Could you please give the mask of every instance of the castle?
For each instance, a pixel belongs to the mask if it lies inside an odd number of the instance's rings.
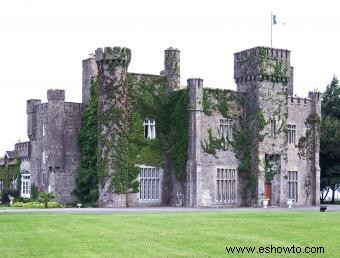
[[[293,68],[290,64],[290,50],[257,47],[234,54],[234,77],[238,91],[204,88],[202,78],[188,78],[186,88],[180,87],[180,51],[172,48],[165,50],[164,69],[159,75],[129,73],[128,68],[132,54],[128,48],[97,48],[95,56],[83,61],[82,103],[65,103],[65,92],[61,90],[47,90],[47,103],[32,99],[27,101],[27,131],[29,142],[17,144],[15,149],[21,161],[22,170],[27,182],[23,196],[29,196],[28,184],[34,184],[42,190],[54,193],[58,202],[71,203],[77,200],[72,194],[81,157],[77,145],[78,134],[81,127],[81,116],[90,100],[90,85],[96,79],[98,83],[98,169],[102,176],[99,185],[99,207],[121,207],[166,206],[211,207],[260,206],[263,199],[268,198],[271,206],[286,206],[288,198],[294,200],[296,206],[319,205],[320,172],[319,163],[319,128],[321,108],[321,98],[319,92],[310,92],[307,99],[294,96],[293,79]],[[115,192],[113,179],[119,168],[116,159],[122,140],[131,102],[135,104],[131,90],[138,92],[152,83],[156,85],[150,95],[151,100],[160,96],[171,99],[176,104],[180,95],[187,101],[182,112],[187,117],[187,121],[176,121],[170,127],[157,119],[157,111],[148,112],[148,108],[138,107],[140,120],[136,127],[145,144],[153,143],[162,144],[170,149],[152,148],[152,153],[159,151],[163,161],[157,163],[139,157],[144,155],[140,147],[135,166],[140,170],[136,179],[139,184],[138,191],[125,194]],[[185,148],[177,160],[182,159],[182,170],[174,159],[177,148]],[[181,143],[172,142],[178,138],[178,130],[182,130],[187,138]],[[165,115],[171,117],[171,106]],[[173,145],[163,144],[166,140]]]

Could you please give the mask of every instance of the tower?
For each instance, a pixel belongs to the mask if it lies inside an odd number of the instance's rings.
[[[244,93],[244,104],[246,128],[249,128],[250,145],[251,149],[251,176],[257,179],[257,185],[253,185],[253,190],[249,191],[242,197],[244,204],[253,204],[267,192],[272,194],[264,197],[270,198],[272,205],[279,205],[284,202],[285,198],[283,187],[284,178],[287,172],[287,143],[286,132],[288,117],[288,88],[293,88],[290,77],[293,71],[290,66],[290,51],[282,49],[277,49],[261,47],[250,49],[234,54],[234,78],[237,85],[237,90]],[[269,167],[275,176],[269,179],[268,175]]]
[[[92,79],[98,75],[98,70],[95,58],[91,57],[82,61],[82,103],[88,104],[90,97],[90,90]]]
[[[116,170],[114,162],[114,158],[116,151],[123,129],[127,105],[127,72],[131,57],[131,51],[127,48],[113,47],[115,48],[107,47],[103,49],[99,47],[95,53],[95,57],[98,68],[98,78],[99,82],[98,97],[98,157],[97,161],[99,174],[99,203],[100,207],[120,207],[125,205],[125,201],[123,197],[114,193],[112,182],[112,178]]]
[[[199,78],[192,78],[187,80],[187,85],[189,96],[189,104],[188,108],[189,118],[189,132],[188,151],[187,174],[186,204],[186,206],[191,207],[197,207],[199,201],[200,195],[199,193],[201,189],[199,182],[201,182],[201,166],[202,168],[201,159],[201,126],[202,112],[203,90],[203,80]]]
[[[165,75],[167,79],[168,88],[169,92],[179,88],[180,84],[180,50],[176,49],[170,47],[164,51],[165,56],[164,57],[164,75]]]

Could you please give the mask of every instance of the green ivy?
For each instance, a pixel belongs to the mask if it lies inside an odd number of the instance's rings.
[[[228,139],[224,138],[225,137],[218,138],[213,136],[211,128],[209,128],[208,131],[208,139],[204,139],[201,143],[202,148],[204,151],[205,152],[214,155],[216,159],[216,151],[219,150],[224,150],[224,151],[228,149],[228,143],[229,143]]]
[[[98,92],[98,80],[94,79],[91,83],[90,92],[90,99],[87,107],[82,115],[82,123],[78,139],[79,150],[81,155],[81,159],[80,164],[78,171],[78,176],[76,180],[76,186],[74,193],[80,200],[84,204],[88,204],[94,206],[97,204],[98,198],[98,180],[97,157],[98,136],[97,131],[97,114]]]
[[[214,89],[206,88],[204,89],[203,90],[203,104],[202,102],[203,112],[207,115],[212,115],[212,111],[215,110],[219,111],[220,114],[225,118],[229,118],[233,115],[230,114],[231,108],[229,103],[233,101],[240,103],[241,100],[236,92],[235,92],[231,90]]]
[[[259,128],[259,131],[263,130],[265,128],[266,122],[264,115],[262,111],[262,110],[259,109],[256,114],[257,119]]]

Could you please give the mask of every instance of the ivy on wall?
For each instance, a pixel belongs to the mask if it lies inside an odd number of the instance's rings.
[[[235,108],[232,103],[240,103],[241,99],[237,93],[231,90],[226,90],[216,89],[206,88],[204,89],[203,90],[203,104],[202,102],[203,112],[207,115],[212,115],[212,111],[215,110],[219,111],[224,118],[230,118],[235,116]]]
[[[87,204],[94,206],[98,200],[98,181],[97,158],[98,139],[97,130],[97,114],[98,92],[98,81],[96,78],[92,80],[90,90],[90,99],[87,107],[82,115],[82,123],[78,139],[78,144],[81,157],[80,165],[78,171],[78,176],[76,180],[76,187],[73,193],[79,198],[82,203]]]
[[[2,166],[0,166],[0,180],[1,182],[2,180],[3,188],[1,196],[1,201],[3,202],[7,202],[8,200],[8,195],[13,195],[14,197],[18,197],[20,192],[21,186],[21,184],[20,163],[16,160],[16,164],[6,164]],[[14,180],[18,180],[17,181],[16,189],[11,190],[11,184]]]

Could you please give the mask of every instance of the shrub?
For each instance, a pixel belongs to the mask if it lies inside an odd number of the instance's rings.
[[[63,208],[63,205],[59,204],[61,203],[55,202],[48,202],[48,207],[51,208]]]
[[[46,207],[44,205],[44,203],[34,202],[27,202],[29,203],[24,203],[23,206],[23,208],[42,208]]]
[[[42,192],[40,193],[39,194],[39,199],[40,199],[39,201],[43,202],[45,206],[45,208],[48,208],[48,204],[50,200],[54,198],[54,195],[52,193],[46,192]]]
[[[23,207],[24,203],[22,202],[14,202],[12,205],[12,207]]]

